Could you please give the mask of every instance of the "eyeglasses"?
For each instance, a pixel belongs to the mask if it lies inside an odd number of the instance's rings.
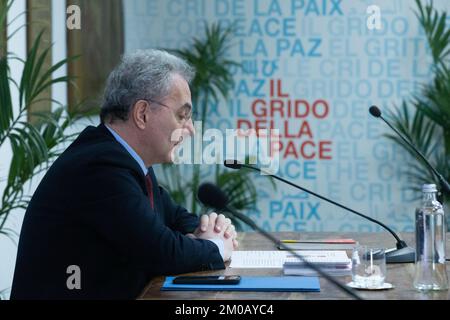
[[[172,113],[177,120],[180,124],[184,124],[191,120],[193,115],[191,106],[187,104],[180,108],[181,111],[175,113],[171,107],[165,104],[155,100],[147,99],[145,100],[149,102],[150,103],[154,103],[167,108],[171,110]]]

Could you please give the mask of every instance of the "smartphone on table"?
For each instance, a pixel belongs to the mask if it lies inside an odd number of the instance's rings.
[[[219,276],[180,276],[173,279],[173,284],[215,284],[224,285],[229,284],[231,285],[240,283],[241,277],[237,275],[228,275],[226,276],[222,275]]]

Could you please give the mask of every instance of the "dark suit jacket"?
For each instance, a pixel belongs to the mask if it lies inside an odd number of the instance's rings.
[[[199,222],[197,217],[174,203],[166,191],[159,187],[151,168],[155,209],[152,210],[147,193],[144,174],[135,160],[115,139],[104,125],[86,128],[50,168],[34,194],[25,215],[20,238],[11,297],[13,299],[83,299],[136,298],[152,276],[176,274],[202,270],[225,268],[217,246],[208,240],[192,239],[183,235],[194,230]],[[81,273],[81,290],[67,288],[68,278],[75,274],[67,268],[72,265],[79,266]]]

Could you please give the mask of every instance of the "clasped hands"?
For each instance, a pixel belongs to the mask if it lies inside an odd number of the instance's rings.
[[[218,214],[213,212],[210,214],[201,216],[199,225],[192,234],[188,234],[186,235],[192,238],[207,239],[221,239],[224,244],[224,262],[230,259],[232,251],[238,248],[237,233],[235,230],[235,226],[232,224],[230,219],[225,217],[223,214]]]

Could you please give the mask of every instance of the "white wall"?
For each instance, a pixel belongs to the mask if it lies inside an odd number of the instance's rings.
[[[67,47],[66,43],[67,37],[66,30],[66,0],[52,0],[52,40],[54,44],[52,48],[52,64],[55,64],[67,57]],[[60,83],[53,86],[52,91],[52,99],[53,99],[65,105],[67,104],[67,85],[64,83]],[[67,75],[67,65],[64,65],[54,73],[54,77],[56,78]],[[58,106],[53,102],[53,108]]]

